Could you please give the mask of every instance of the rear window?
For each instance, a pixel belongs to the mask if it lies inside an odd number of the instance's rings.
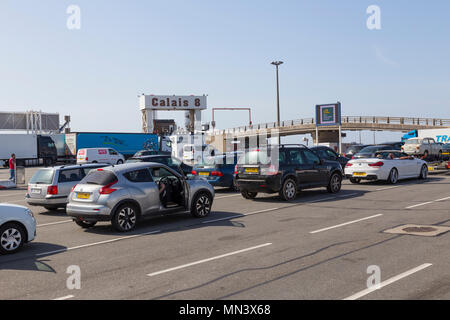
[[[149,170],[147,169],[141,169],[139,170],[131,171],[124,174],[124,175],[129,181],[134,182],[152,182],[153,180]]]
[[[347,153],[355,153],[359,151],[365,147],[362,146],[352,146],[347,149]]]
[[[251,151],[246,153],[238,159],[238,164],[269,164],[271,160],[269,155],[266,150],[262,150],[260,151]]]
[[[80,184],[89,184],[102,185],[106,185],[118,180],[116,176],[112,171],[99,169],[100,170],[95,170],[91,171],[88,175],[81,180]]]
[[[421,144],[422,142],[422,140],[420,139],[410,139],[406,141],[405,144]]]
[[[84,176],[84,172],[81,171],[83,170],[76,168],[78,169],[74,169],[62,170],[59,172],[58,182],[76,182],[82,180],[82,179]]]
[[[36,184],[52,184],[54,174],[54,170],[52,169],[41,169],[36,172],[30,180],[29,183]]]

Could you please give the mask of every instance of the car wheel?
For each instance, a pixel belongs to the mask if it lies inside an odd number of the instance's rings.
[[[398,181],[398,172],[396,168],[392,168],[394,169],[391,169],[388,179],[388,182],[391,184],[396,184]]]
[[[351,178],[349,179],[351,183],[356,184],[360,183],[361,181],[361,179],[359,178]]]
[[[117,162],[117,164],[123,164],[123,160],[119,159]]]
[[[191,205],[191,213],[194,217],[198,217],[199,218],[208,216],[210,213],[212,204],[212,200],[211,195],[205,192],[201,192],[201,193],[197,195]]]
[[[95,226],[97,222],[95,221],[90,222],[81,220],[82,219],[76,219],[75,222],[77,225],[85,229],[90,228]]]
[[[14,253],[18,251],[22,246],[25,240],[26,234],[24,229],[19,225],[15,223],[5,223],[0,229],[0,253],[5,254]]]
[[[428,169],[426,165],[423,165],[421,169],[420,176],[419,174],[419,179],[423,179],[423,180],[427,179],[428,175]]]
[[[296,198],[297,192],[297,185],[295,181],[291,178],[289,178],[285,180],[279,193],[281,198],[286,201],[292,201]]]
[[[331,177],[329,183],[327,187],[327,191],[330,193],[336,193],[340,191],[342,183],[342,177],[338,173],[334,173]]]
[[[119,206],[115,212],[112,219],[112,224],[115,229],[120,232],[127,232],[132,230],[136,227],[137,221],[137,210],[134,205],[130,204],[124,204]]]
[[[246,199],[254,199],[257,195],[258,193],[257,192],[241,191],[241,195]]]

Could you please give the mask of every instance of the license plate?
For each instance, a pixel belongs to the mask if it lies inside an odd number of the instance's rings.
[[[366,176],[366,173],[364,172],[355,172],[354,171],[353,176]]]
[[[199,172],[199,175],[204,176],[209,176],[209,172]]]
[[[429,171],[433,171],[434,169],[434,167],[429,166],[428,169]]]
[[[245,171],[247,173],[258,173],[258,169],[256,168],[246,168]]]
[[[88,193],[77,193],[77,198],[84,199],[88,199],[90,196],[90,194]]]
[[[41,189],[31,189],[31,193],[34,194],[41,194]]]

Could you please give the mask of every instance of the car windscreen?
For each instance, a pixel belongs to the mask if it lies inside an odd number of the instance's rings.
[[[52,184],[54,174],[54,170],[52,169],[40,169],[42,170],[38,170],[32,177],[29,182],[29,183],[36,184]]]
[[[348,153],[353,154],[359,152],[362,148],[363,150],[364,146],[351,146],[347,149],[346,153]]]
[[[421,144],[422,142],[422,140],[420,139],[410,139],[406,141],[405,144]]]
[[[369,146],[360,150],[359,153],[363,154],[366,153],[373,153],[379,150],[385,150],[390,147],[386,146]]]
[[[117,181],[117,178],[115,174],[111,171],[99,169],[100,170],[94,170],[90,172],[89,173],[89,174],[80,181],[80,184],[87,184],[104,185],[102,186],[107,185],[115,181]]]

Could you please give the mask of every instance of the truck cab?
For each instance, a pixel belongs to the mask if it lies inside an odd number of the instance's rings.
[[[47,136],[38,135],[37,137],[38,153],[38,158],[43,159],[44,165],[51,165],[56,163],[57,159],[57,151],[55,143],[52,139],[51,137]]]

